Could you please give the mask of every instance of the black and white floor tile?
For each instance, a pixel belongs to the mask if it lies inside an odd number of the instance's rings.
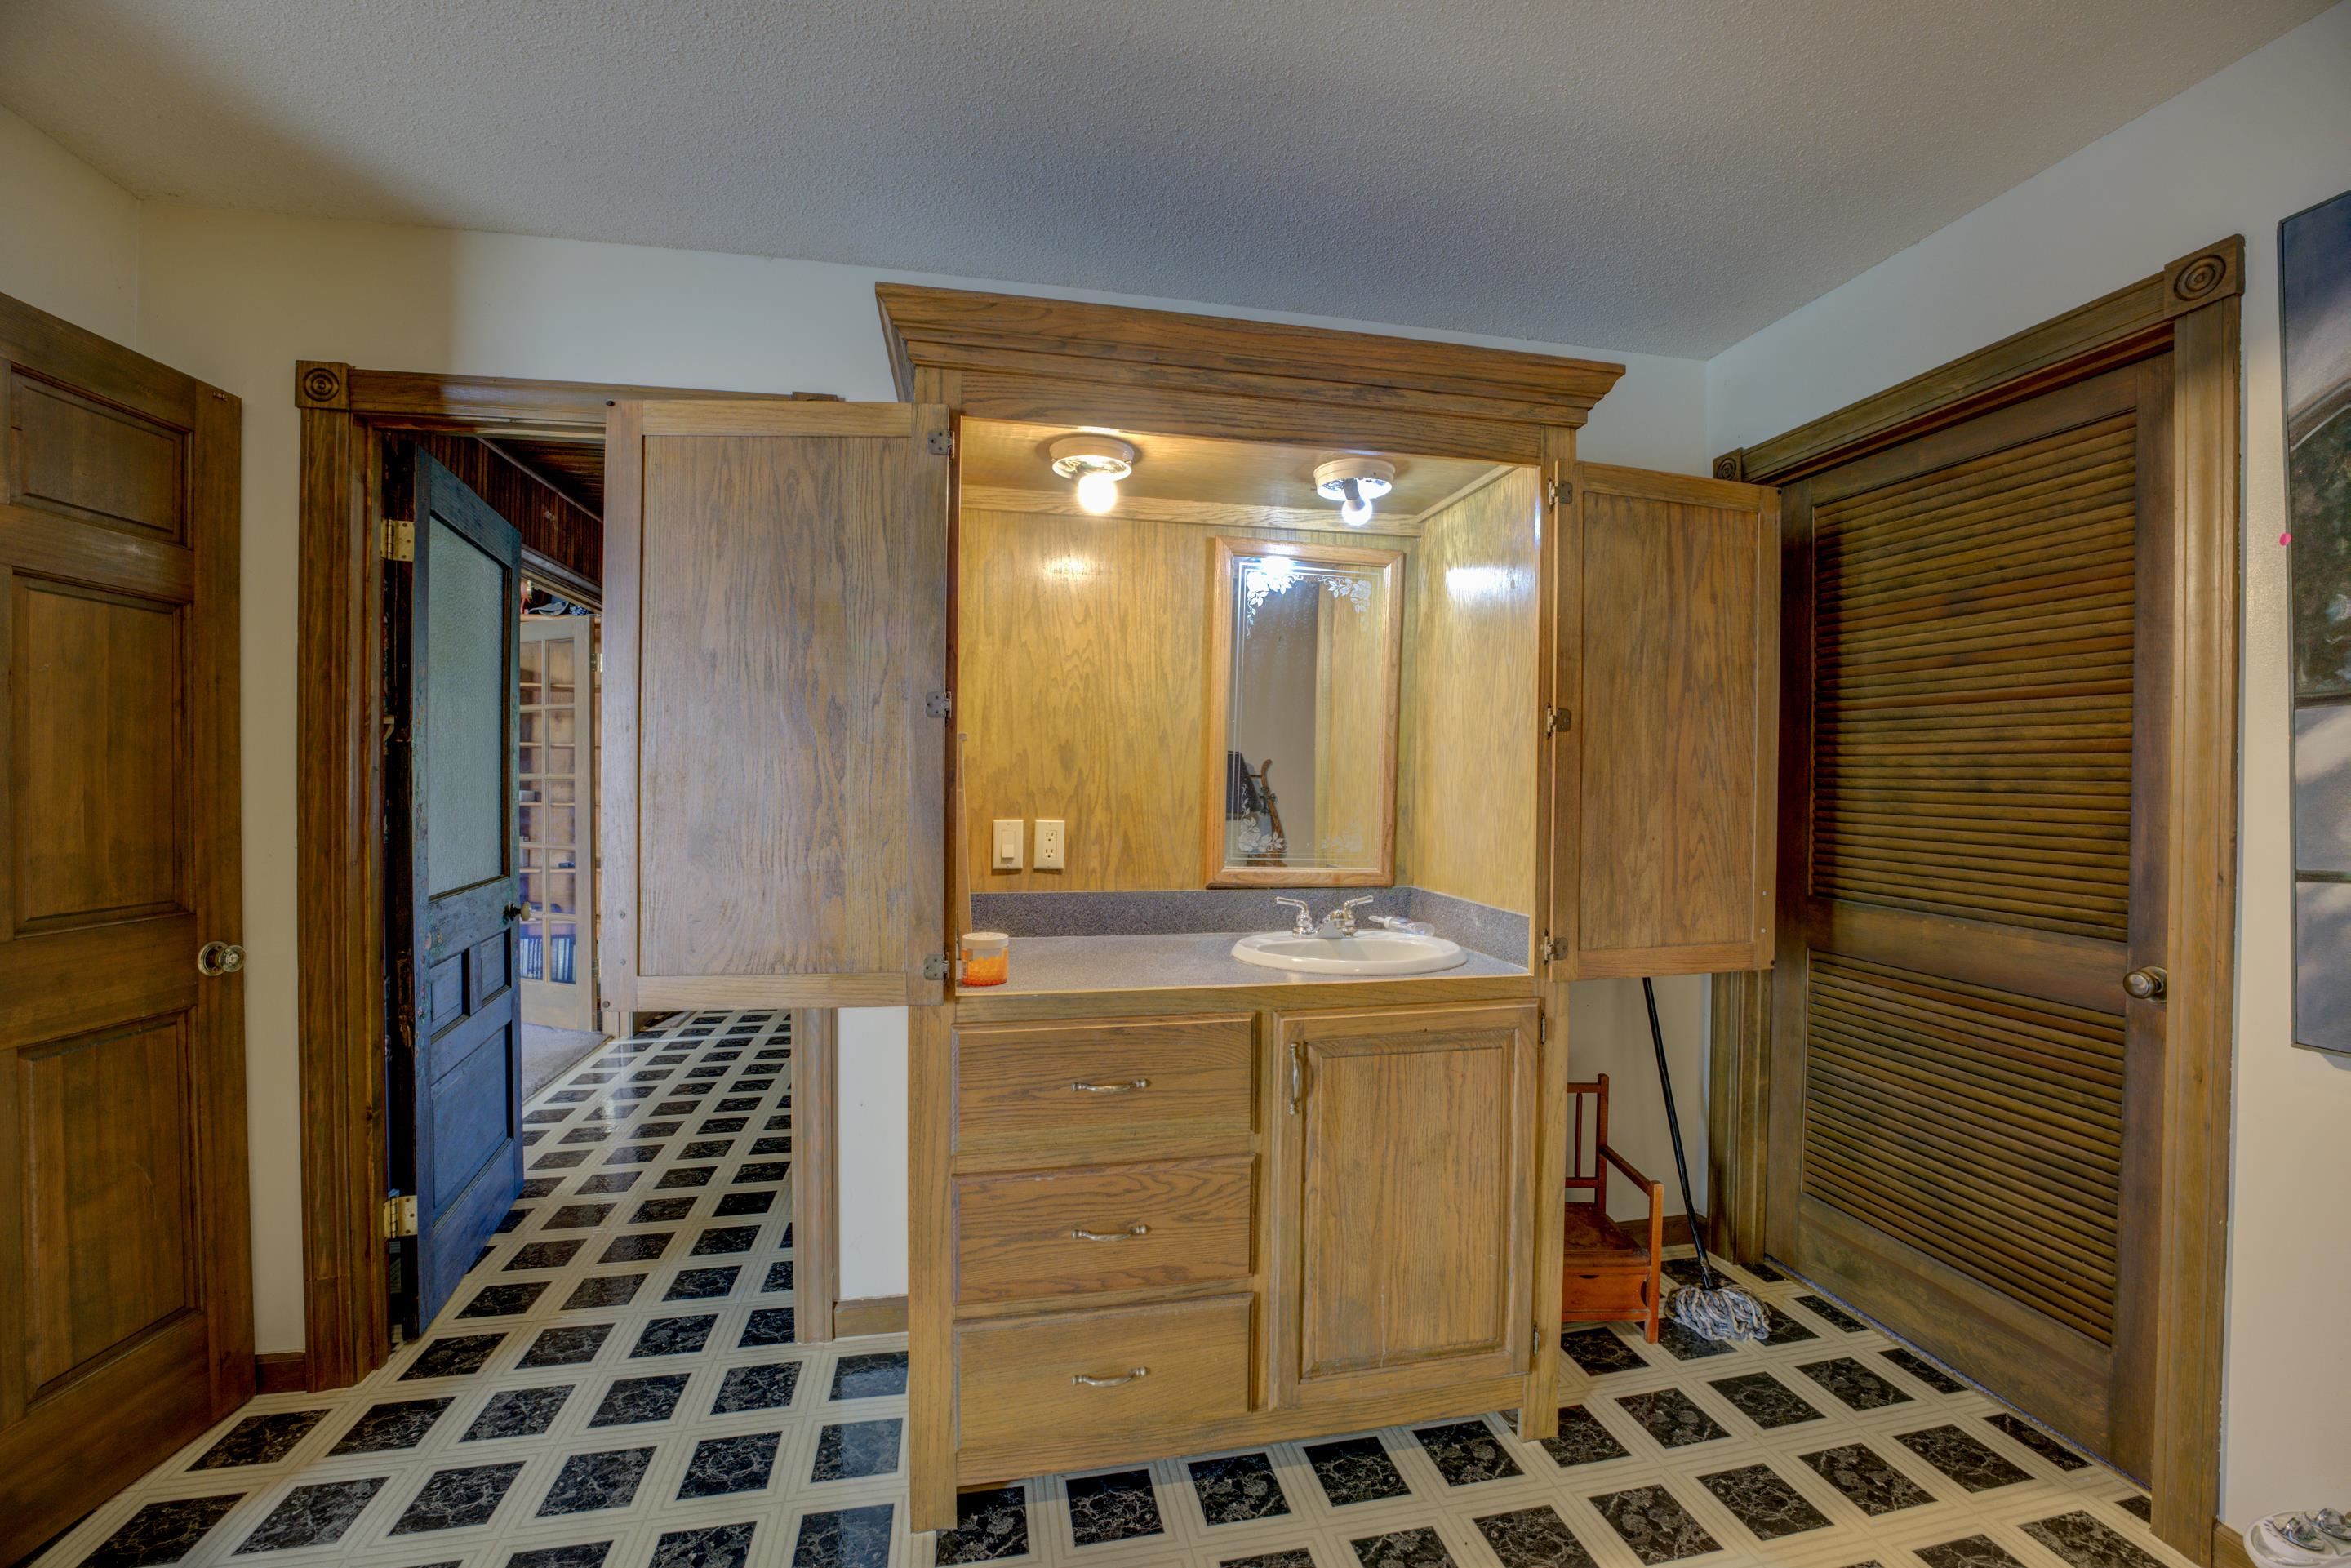
[[[350,1564],[360,1568],[925,1568],[970,1563],[1067,1568],[2184,1568],[2148,1531],[2144,1495],[1806,1285],[1768,1268],[1729,1270],[1765,1299],[1774,1334],[1762,1345],[1718,1344],[1673,1326],[1650,1346],[1630,1327],[1578,1325],[1566,1333],[1560,1436],[1523,1444],[1501,1413],[1036,1479],[961,1497],[955,1528],[918,1537],[904,1530],[907,1358],[900,1336],[802,1347],[792,1332],[790,1043],[781,1014],[696,1014],[648,1037],[612,1043],[558,1079],[528,1107],[525,1194],[437,1323],[356,1390],[258,1399],[54,1543],[38,1568]]]

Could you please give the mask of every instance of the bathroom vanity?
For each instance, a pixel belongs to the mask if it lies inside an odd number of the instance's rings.
[[[1570,980],[1751,969],[1770,963],[1778,607],[1777,496],[1747,484],[1579,464],[1576,434],[1621,366],[1296,327],[885,285],[877,290],[903,404],[622,402],[610,422],[606,729],[606,984],[622,1008],[910,1005],[910,1461],[914,1528],[952,1525],[956,1490],[1066,1469],[1510,1407],[1531,1437],[1554,1430]],[[1362,956],[1323,917],[1353,899],[1365,933],[1429,924],[1441,966],[1406,973],[1329,973],[1311,944]],[[975,927],[1011,933],[1008,983],[958,987],[954,939]]]

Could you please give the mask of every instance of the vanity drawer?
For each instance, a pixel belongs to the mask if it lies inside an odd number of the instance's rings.
[[[1216,1153],[1246,1141],[1254,1128],[1255,1019],[1247,1013],[1162,1019],[976,1026],[956,1034],[955,1147],[958,1164],[1133,1159]]]
[[[1245,1155],[1213,1159],[959,1176],[956,1180],[958,1303],[966,1304],[1246,1278],[1252,1270],[1254,1157]]]
[[[1238,1295],[1165,1304],[963,1324],[956,1331],[960,1469],[966,1474],[1026,1475],[1108,1458],[1180,1437],[1186,1430],[1243,1416],[1249,1409],[1253,1297]]]

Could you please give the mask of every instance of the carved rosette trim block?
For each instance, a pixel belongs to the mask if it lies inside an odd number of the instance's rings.
[[[2165,268],[2164,312],[2168,319],[2242,293],[2243,237],[2238,235],[2177,259]]]
[[[349,410],[349,366],[340,363],[319,361],[297,361],[296,400],[298,407]]]

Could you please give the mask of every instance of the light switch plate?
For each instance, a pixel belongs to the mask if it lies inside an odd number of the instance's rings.
[[[1036,848],[1035,869],[1059,871],[1064,867],[1065,825],[1062,819],[1039,819],[1036,823]]]
[[[992,869],[999,871],[1017,871],[1023,868],[1024,853],[1024,819],[998,819],[993,821],[993,846]]]

